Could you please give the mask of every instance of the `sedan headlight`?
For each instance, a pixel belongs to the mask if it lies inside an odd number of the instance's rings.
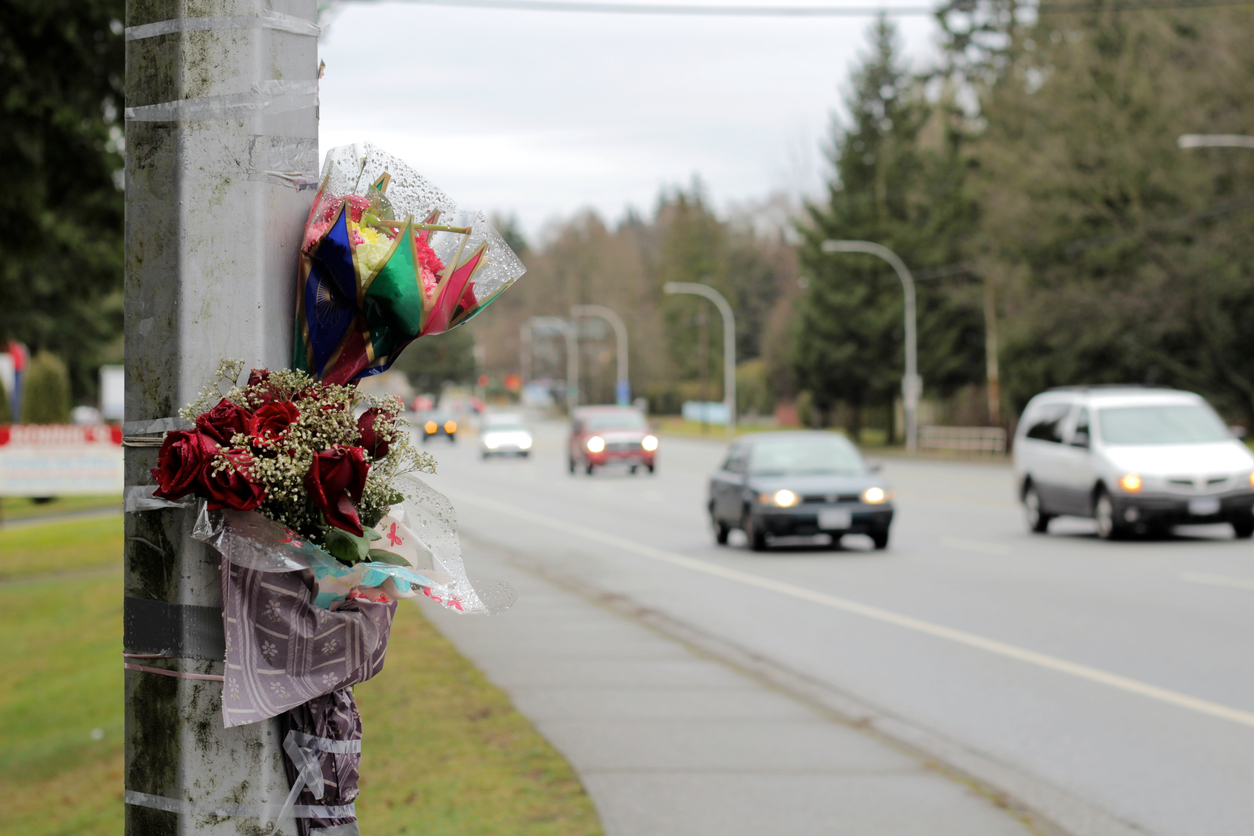
[[[444,428],[445,432],[451,435],[455,433],[457,429],[457,425],[454,421],[450,420],[444,424]]]
[[[644,450],[652,452],[658,448],[658,440],[655,436],[647,435],[642,440],[641,445]],[[1252,474],[1252,482],[1254,482],[1254,474]]]
[[[1119,484],[1122,489],[1128,492],[1133,493],[1140,491],[1143,483],[1141,477],[1134,473],[1129,473],[1120,478]]]
[[[891,498],[889,492],[880,487],[875,486],[867,489],[861,495],[862,502],[869,504],[881,504],[887,501]]]
[[[486,448],[493,450],[497,449],[500,445],[499,441],[496,437],[490,436],[485,439],[484,443]]]
[[[771,504],[781,507],[791,507],[797,504],[800,499],[795,493],[787,489],[783,489],[772,494],[768,493],[760,494],[758,498],[760,503],[767,504]]]
[[[604,439],[598,436],[592,436],[586,443],[587,448],[590,452],[597,453],[602,452],[605,448],[605,443]]]
[[[424,430],[426,434],[431,435],[436,433],[438,429],[438,425],[434,421],[428,420],[424,425]]]
[[[528,450],[532,445],[532,439],[529,437],[523,437],[518,444],[519,449],[524,450]]]

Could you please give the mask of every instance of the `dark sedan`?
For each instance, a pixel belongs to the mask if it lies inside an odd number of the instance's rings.
[[[744,437],[732,445],[723,464],[710,478],[708,507],[718,544],[726,544],[730,529],[742,528],[753,551],[764,551],[769,537],[829,534],[834,546],[845,533],[869,534],[877,550],[887,548],[893,513],[891,489],[844,436],[826,432],[760,433]]]

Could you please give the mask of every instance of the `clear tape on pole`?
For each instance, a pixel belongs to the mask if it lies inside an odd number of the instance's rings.
[[[299,81],[267,80],[253,85],[250,92],[186,99],[135,107],[125,108],[126,121],[206,121],[282,113],[319,106],[318,82],[314,80]]]
[[[319,185],[318,162],[318,144],[316,138],[304,138],[257,135],[252,138],[249,151],[248,180],[266,182],[299,190],[314,189]]]
[[[176,430],[188,430],[193,426],[183,419],[178,417],[171,417],[142,421],[129,421],[123,423],[123,435],[140,435],[154,433],[161,433]]]
[[[201,17],[173,19],[126,28],[124,37],[128,41],[139,40],[179,32],[266,29],[319,38],[324,28],[309,20],[272,11],[265,11],[259,16]]]
[[[215,817],[242,817],[279,821],[271,812],[280,809],[279,805],[271,803],[239,804],[205,802],[199,803],[183,799],[175,799],[163,796],[126,790],[124,800],[126,804],[160,810],[184,816]],[[355,804],[330,806],[320,805],[294,805],[287,814],[297,818],[342,819],[356,818]]]
[[[305,787],[309,788],[315,799],[322,799],[325,793],[325,783],[320,763],[314,752],[319,751],[337,754],[358,754],[362,751],[361,740],[339,740],[315,737],[293,729],[288,732],[283,743],[283,748],[296,768],[297,775],[277,817],[272,834],[276,831],[280,823],[291,810],[296,808],[295,801]],[[349,816],[337,816],[334,818],[346,818]]]
[[[174,501],[153,495],[158,486],[127,486],[124,491],[124,513],[133,513],[170,508],[184,508],[191,507],[194,500],[190,497]]]

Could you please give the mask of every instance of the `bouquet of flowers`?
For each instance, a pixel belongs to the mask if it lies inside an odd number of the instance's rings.
[[[442,333],[475,317],[526,270],[482,213],[464,213],[445,195],[401,161],[367,144],[332,149],[327,156],[322,181],[310,214],[301,253],[295,341],[295,367],[324,382],[345,383],[386,370],[406,344],[420,337]]]

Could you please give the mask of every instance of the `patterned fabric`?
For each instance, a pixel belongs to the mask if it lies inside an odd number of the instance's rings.
[[[334,612],[312,605],[312,572],[263,572],[234,565],[224,558],[220,563],[226,648],[223,712],[224,726],[228,728],[275,717],[306,702],[371,678],[382,669],[396,604],[350,599]]]
[[[362,723],[350,689],[344,688],[316,698],[285,713],[281,719],[282,733],[284,738],[291,729],[316,737],[337,740],[360,740],[362,736]],[[323,797],[317,799],[307,786],[297,798],[297,804],[335,806],[352,804],[359,794],[358,781],[361,753],[342,754],[316,752],[325,784]],[[339,832],[351,832],[349,826],[355,826],[355,819],[339,819],[301,818],[296,820],[299,836],[310,836],[326,829],[343,827]],[[289,758],[284,759],[289,782],[295,782],[299,771]]]

